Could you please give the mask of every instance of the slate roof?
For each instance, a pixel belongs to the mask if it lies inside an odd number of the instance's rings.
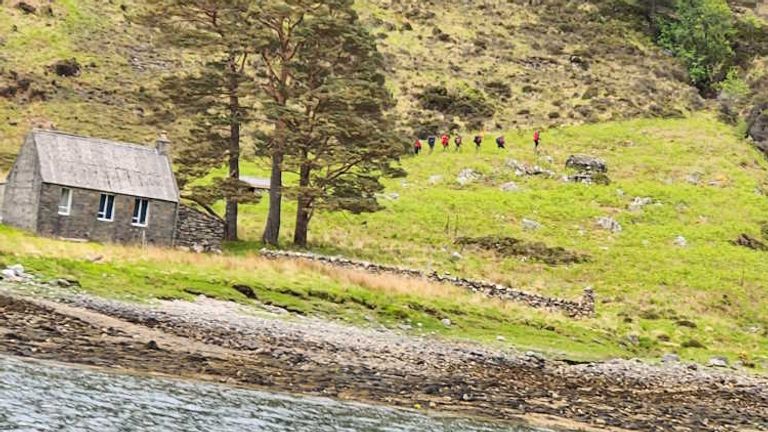
[[[239,178],[241,181],[246,183],[253,188],[258,189],[269,190],[271,182],[269,178],[260,178],[245,176],[240,176]]]
[[[173,202],[179,202],[179,192],[169,158],[159,153],[155,148],[107,140],[77,136],[56,131],[42,130],[33,130],[30,135],[37,150],[42,181],[48,183]]]

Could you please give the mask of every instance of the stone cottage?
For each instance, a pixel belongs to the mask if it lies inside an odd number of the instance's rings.
[[[200,232],[200,212],[188,207],[180,212],[179,192],[168,153],[169,144],[166,138],[159,139],[154,148],[138,145],[78,136],[50,130],[33,130],[27,137],[6,180],[2,202],[2,223],[48,236],[63,238],[163,246],[204,244],[204,249],[219,249],[224,232],[223,223],[215,218],[203,219],[211,226]],[[180,214],[185,218],[194,218],[194,223],[179,219]],[[194,230],[178,230],[189,225],[195,226]],[[203,231],[207,234],[203,238],[197,238]]]

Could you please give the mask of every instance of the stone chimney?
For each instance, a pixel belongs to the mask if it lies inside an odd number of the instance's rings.
[[[156,150],[160,155],[164,155],[170,158],[170,149],[171,143],[166,133],[167,132],[161,132],[156,141]]]

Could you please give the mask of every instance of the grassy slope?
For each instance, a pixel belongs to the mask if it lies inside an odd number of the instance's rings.
[[[19,261],[52,276],[66,272],[82,280],[85,288],[100,294],[190,298],[184,287],[219,297],[245,301],[228,286],[237,281],[252,284],[264,300],[306,313],[340,316],[362,323],[365,314],[395,327],[410,318],[439,333],[489,341],[502,334],[511,345],[537,347],[579,356],[637,355],[652,356],[671,350],[699,360],[713,353],[767,357],[765,255],[728,244],[742,231],[755,235],[768,210],[764,197],[754,192],[764,182],[766,164],[729,128],[702,114],[679,120],[641,120],[547,130],[543,139],[558,172],[569,152],[583,151],[606,157],[615,183],[609,187],[564,184],[556,180],[516,179],[503,163],[508,157],[532,161],[527,137],[513,130],[548,119],[550,111],[563,113],[554,123],[577,123],[594,114],[600,120],[652,111],[650,105],[686,110],[691,92],[675,78],[679,71],[630,25],[625,24],[590,7],[561,9],[554,0],[535,10],[506,2],[489,1],[480,9],[458,1],[433,1],[420,9],[436,12],[434,19],[405,18],[416,3],[359,0],[360,13],[382,36],[382,48],[393,62],[389,80],[405,117],[412,115],[414,93],[429,81],[481,87],[488,77],[510,83],[513,98],[498,102],[498,123],[510,129],[511,155],[493,151],[489,134],[482,152],[425,156],[404,162],[410,178],[390,181],[388,191],[400,194],[384,211],[370,216],[319,215],[311,229],[318,250],[496,279],[532,291],[575,298],[587,284],[595,286],[600,300],[598,318],[579,322],[480,299],[459,292],[388,280],[372,280],[314,268],[273,266],[248,257],[208,258],[176,253],[66,244],[28,238],[4,227],[0,232],[1,261]],[[6,167],[28,127],[52,123],[65,130],[147,143],[156,133],[142,115],[141,86],[151,87],[164,70],[175,66],[173,53],[158,53],[139,30],[129,24],[117,3],[63,0],[53,5],[54,17],[23,15],[7,1],[0,5],[0,60],[2,85],[8,84],[10,70],[32,78],[35,87],[46,94],[45,100],[0,99],[0,169]],[[453,235],[499,234],[515,236],[590,253],[593,263],[566,267],[551,267],[465,249],[462,261],[450,262]],[[54,78],[45,68],[56,60],[74,57],[87,67],[80,78]],[[254,241],[263,225],[264,204],[244,207],[243,236]],[[485,181],[460,189],[452,180],[466,166],[486,174]],[[595,228],[594,218],[612,214],[625,229],[615,236]],[[661,203],[638,213],[625,211],[634,196],[651,196]],[[696,170],[721,186],[692,186],[683,179]],[[589,59],[590,72],[580,72],[567,60],[572,53]],[[521,218],[537,219],[545,228],[533,233],[521,231]],[[519,193],[501,193],[497,185],[514,178],[523,188]],[[435,25],[452,36],[454,43],[436,42],[432,35]],[[468,53],[478,36],[490,41],[485,53]],[[541,71],[526,65],[532,57],[543,57],[550,66]],[[232,247],[233,254],[249,254],[257,245],[248,242]],[[676,235],[685,235],[690,246],[681,250],[671,244]],[[708,349],[682,349],[680,344],[695,338]],[[107,256],[106,264],[92,264],[85,257],[96,253]],[[245,166],[246,173],[259,173],[265,168],[258,160]],[[448,331],[437,322],[447,316],[460,325]],[[443,175],[443,183],[430,187],[425,182],[431,175]],[[291,204],[286,205],[286,236],[291,231]],[[591,99],[581,97],[590,86],[598,87],[598,95]],[[682,318],[696,322],[696,329],[674,324]],[[625,343],[629,335],[637,335],[640,346]],[[408,19],[414,31],[397,30]],[[135,3],[124,0],[130,12]]]
[[[386,192],[399,194],[398,200],[383,200],[388,209],[372,215],[320,214],[312,225],[313,248],[324,251],[504,281],[522,289],[566,297],[577,297],[585,286],[594,286],[599,296],[600,323],[617,340],[634,333],[651,352],[678,350],[685,341],[698,340],[710,350],[682,349],[683,354],[694,357],[721,350],[734,354],[766,355],[768,295],[764,282],[768,264],[767,255],[730,244],[741,232],[760,237],[759,225],[768,219],[768,201],[759,191],[765,189],[767,163],[738,136],[738,131],[715,121],[712,116],[702,114],[682,120],[638,120],[549,130],[544,136],[545,153],[554,159],[553,169],[560,174],[567,155],[580,151],[606,158],[614,184],[607,186],[589,186],[537,178],[517,178],[505,164],[506,159],[534,162],[528,135],[506,135],[514,145],[508,152],[498,153],[487,136],[480,155],[466,148],[462,154],[438,152],[403,161],[410,177],[390,181]],[[588,264],[554,267],[518,259],[505,259],[474,250],[463,250],[464,260],[452,262],[454,235],[507,235],[588,253],[594,259]],[[257,239],[263,225],[266,203],[245,207],[242,227],[245,238]],[[459,170],[470,167],[486,175],[481,182],[462,188],[454,181]],[[599,216],[611,216],[621,223],[624,231],[615,235],[600,229],[594,222]],[[626,209],[634,197],[651,197],[657,202],[636,213]],[[524,217],[543,223],[543,229],[526,233],[520,223]],[[513,179],[521,186],[521,192],[501,192],[498,186]],[[701,185],[689,184],[685,178],[694,173],[701,173]],[[673,244],[678,234],[686,237],[689,247],[681,248]],[[674,324],[680,319],[696,322],[696,330]],[[436,175],[444,177],[439,185],[429,185],[428,179]],[[253,164],[248,170],[257,174],[261,167]],[[291,230],[290,220],[286,222],[286,242]]]

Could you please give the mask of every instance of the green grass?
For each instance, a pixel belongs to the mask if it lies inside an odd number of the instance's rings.
[[[560,315],[552,315],[494,301],[450,287],[428,284],[422,281],[382,278],[297,263],[267,261],[251,255],[236,257],[209,256],[158,249],[142,249],[100,244],[75,244],[37,238],[0,225],[0,265],[23,264],[28,271],[47,279],[63,278],[77,280],[84,291],[103,297],[142,302],[152,299],[175,299],[192,300],[199,295],[250,305],[263,304],[281,307],[295,314],[318,316],[361,326],[380,325],[398,329],[410,324],[412,334],[431,334],[441,337],[474,340],[499,346],[538,350],[556,356],[584,359],[631,355],[628,351],[617,345],[604,330],[583,325]],[[233,284],[246,284],[254,290],[259,300],[250,300],[233,288]],[[454,324],[448,329],[439,321],[450,318]],[[499,342],[496,336],[504,336],[507,341]]]
[[[768,163],[741,138],[740,130],[722,124],[706,113],[673,120],[648,119],[577,126],[590,118],[576,112],[578,107],[590,107],[593,121],[645,114],[651,102],[686,112],[693,90],[674,77],[674,63],[655,48],[649,38],[620,17],[604,16],[598,22],[586,13],[548,3],[537,10],[509,3],[493,4],[483,11],[472,4],[438,3],[434,19],[407,19],[406,10],[420,5],[410,0],[385,8],[376,0],[358,0],[357,6],[364,21],[386,36],[380,46],[391,61],[387,85],[396,90],[401,119],[423,115],[412,96],[425,84],[468,85],[480,88],[490,79],[509,83],[513,98],[496,102],[497,114],[486,130],[508,129],[509,152],[499,153],[492,142],[497,132],[488,132],[481,152],[475,155],[467,133],[464,153],[438,153],[403,160],[410,177],[387,181],[387,193],[398,193],[398,200],[383,199],[386,209],[373,215],[319,214],[311,225],[312,250],[490,279],[542,294],[575,298],[589,285],[598,293],[598,317],[582,321],[485,300],[452,290],[449,295],[416,287],[412,293],[394,289],[398,281],[362,282],[312,267],[286,268],[253,259],[266,213],[266,202],[242,206],[241,234],[245,241],[228,246],[227,257],[200,257],[173,252],[138,250],[99,245],[70,245],[26,236],[6,228],[0,229],[0,261],[19,261],[50,277],[66,273],[80,280],[86,290],[101,295],[142,300],[153,297],[192,298],[191,291],[238,302],[248,302],[230,288],[233,282],[252,285],[262,300],[300,312],[365,324],[365,315],[394,328],[410,319],[441,335],[496,343],[496,335],[506,336],[506,345],[534,348],[580,358],[619,356],[654,357],[673,350],[688,359],[703,360],[715,354],[756,359],[768,357],[768,292],[764,282],[768,269],[767,255],[730,244],[742,232],[759,238],[759,225],[768,219],[768,202],[757,190],[768,191]],[[113,4],[91,0],[54,2],[54,17],[24,15],[9,4],[0,4],[0,68],[32,77],[40,85],[49,86],[53,78],[46,68],[56,60],[74,57],[88,66],[80,77],[60,80],[40,103],[0,98],[0,177],[30,127],[49,122],[66,131],[138,142],[152,142],[159,128],[136,112],[153,110],[139,95],[139,87],[152,88],[183,54],[147,48],[148,36],[138,27],[127,22],[120,3],[133,12],[136,4],[128,0]],[[507,158],[533,163],[529,128],[552,123],[572,125],[544,131],[544,153],[554,158],[551,166],[542,158],[539,162],[563,175],[563,163],[570,153],[585,152],[607,159],[612,186],[573,185],[554,179],[518,178],[504,165]],[[508,235],[590,254],[591,263],[556,267],[455,247],[455,236]],[[453,179],[467,166],[484,174],[483,181],[461,188]],[[594,226],[596,217],[613,216],[625,229],[613,235]],[[570,54],[589,51],[590,71],[576,71],[567,59]],[[626,207],[635,196],[650,196],[658,203],[634,214]],[[283,239],[287,244],[292,230],[294,204],[285,202]],[[243,174],[265,175],[268,165],[259,160],[244,163]],[[540,70],[525,65],[530,56],[548,59],[557,64]],[[454,38],[455,43],[436,42],[432,36],[435,25]],[[166,126],[172,137],[183,137],[185,118]],[[544,228],[534,232],[522,231],[522,218],[536,219]],[[485,52],[475,53],[474,39],[482,35],[490,44]],[[501,193],[499,184],[515,180],[522,191]],[[598,87],[599,97],[586,101],[581,96],[590,85]],[[689,185],[686,176],[701,172],[702,185]],[[689,247],[677,248],[672,242],[679,234],[687,238]],[[386,30],[387,22],[398,28],[409,21],[414,31]],[[104,263],[92,264],[86,257],[97,254],[108,256]],[[459,324],[447,330],[438,322],[443,316]],[[703,349],[682,347],[693,339],[707,346]],[[525,23],[553,29],[545,33],[525,27]],[[437,186],[427,183],[436,174],[444,178]],[[449,257],[457,250],[465,257],[455,263]],[[553,110],[563,114],[557,121],[546,118]],[[167,68],[153,66],[156,60],[169,60]],[[682,320],[694,321],[696,328],[675,324]],[[524,94],[526,85],[537,90]]]
[[[633,334],[646,344],[646,354],[674,351],[698,360],[718,352],[730,356],[766,357],[768,294],[764,283],[768,265],[768,254],[730,244],[741,232],[760,238],[760,224],[768,220],[768,200],[757,190],[764,190],[768,165],[740,136],[740,131],[717,122],[712,115],[700,114],[684,120],[637,120],[548,130],[543,133],[544,153],[554,159],[551,165],[541,156],[539,162],[564,175],[563,163],[569,154],[582,152],[603,157],[609,165],[610,186],[571,184],[557,179],[517,178],[504,163],[509,159],[535,163],[528,131],[506,134],[511,150],[499,153],[492,143],[494,136],[487,135],[479,155],[470,147],[459,153],[439,151],[402,161],[410,177],[388,181],[387,193],[398,193],[398,200],[382,199],[387,209],[371,215],[319,214],[311,225],[312,250],[496,280],[530,291],[576,299],[585,286],[593,286],[598,294],[598,319],[617,340]],[[506,259],[475,250],[461,250],[452,243],[457,236],[506,235],[586,253],[592,257],[591,263],[554,267],[513,258]],[[231,253],[240,254],[257,247],[266,212],[266,202],[245,206],[241,212],[241,233],[247,242],[231,245]],[[454,180],[460,170],[468,167],[484,174],[483,181],[461,188]],[[595,220],[602,216],[611,216],[623,225],[622,233],[613,234],[596,227]],[[289,243],[295,206],[289,201],[284,208],[284,243]],[[626,209],[634,197],[652,197],[655,203],[636,213]],[[522,218],[536,219],[544,227],[534,233],[522,230]],[[498,189],[506,181],[516,181],[522,191],[505,193]],[[696,339],[708,349],[681,348],[684,342]],[[693,173],[700,173],[702,183],[694,186],[685,179]],[[674,324],[682,319],[696,322],[695,330]],[[682,248],[674,245],[676,236],[685,236],[689,246]],[[245,169],[260,173],[262,163],[255,163]],[[428,184],[431,176],[443,176],[439,185]],[[454,250],[465,257],[456,263],[450,259]]]

